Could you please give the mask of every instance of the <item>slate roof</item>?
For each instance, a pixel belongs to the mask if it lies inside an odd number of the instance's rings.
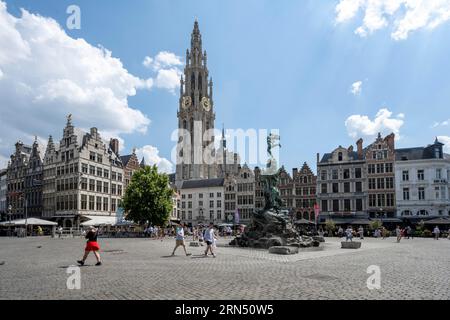
[[[202,188],[215,187],[219,187],[224,185],[224,178],[216,178],[212,179],[191,180],[189,180],[183,181],[183,183],[181,189]]]
[[[132,155],[123,155],[125,156],[120,156],[121,161],[125,167],[127,165],[129,160],[131,159]]]
[[[320,163],[327,163],[329,159],[333,158],[332,157],[332,153],[325,153],[320,161]],[[349,157],[353,157],[353,160],[364,160],[362,159],[358,159],[358,153],[355,151],[350,151],[352,152],[348,152]],[[365,152],[364,150],[363,155]],[[363,157],[364,159],[364,156]]]

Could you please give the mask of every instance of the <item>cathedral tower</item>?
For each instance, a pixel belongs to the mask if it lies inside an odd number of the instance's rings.
[[[186,50],[186,62],[184,73],[180,80],[180,90],[179,109],[177,115],[178,119],[179,139],[179,145],[177,152],[176,181],[213,178],[217,176],[215,164],[205,162],[204,154],[207,153],[214,158],[216,152],[207,148],[214,140],[213,134],[204,139],[206,130],[214,129],[214,123],[215,117],[213,99],[213,85],[212,80],[209,76],[207,65],[207,55],[206,51],[202,51],[202,40],[197,20],[194,22],[194,28],[191,35],[191,48]]]

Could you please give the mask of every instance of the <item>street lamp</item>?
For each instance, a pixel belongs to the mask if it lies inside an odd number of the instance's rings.
[[[9,233],[11,236],[11,230],[12,214],[12,205],[9,205],[8,208],[9,225]]]

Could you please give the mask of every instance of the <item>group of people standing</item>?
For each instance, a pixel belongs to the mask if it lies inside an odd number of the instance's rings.
[[[210,223],[207,228],[203,228],[199,227],[193,229],[193,241],[198,240],[201,246],[203,246],[203,242],[207,245],[204,253],[205,258],[209,253],[215,258],[216,256],[215,251],[217,238],[214,227],[214,223]],[[181,223],[176,229],[176,234],[175,239],[176,243],[172,253],[173,257],[178,247],[182,246],[187,257],[192,254],[187,252],[185,241],[185,224]]]

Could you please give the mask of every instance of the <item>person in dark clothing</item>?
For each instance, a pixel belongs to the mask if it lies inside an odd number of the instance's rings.
[[[96,266],[100,266],[102,264],[99,253],[100,247],[97,241],[98,233],[98,229],[94,228],[96,227],[90,226],[88,232],[85,237],[87,240],[88,238],[87,243],[85,249],[85,253],[82,259],[77,261],[81,266],[84,265],[86,259],[91,251],[93,252],[95,256],[97,261]]]

